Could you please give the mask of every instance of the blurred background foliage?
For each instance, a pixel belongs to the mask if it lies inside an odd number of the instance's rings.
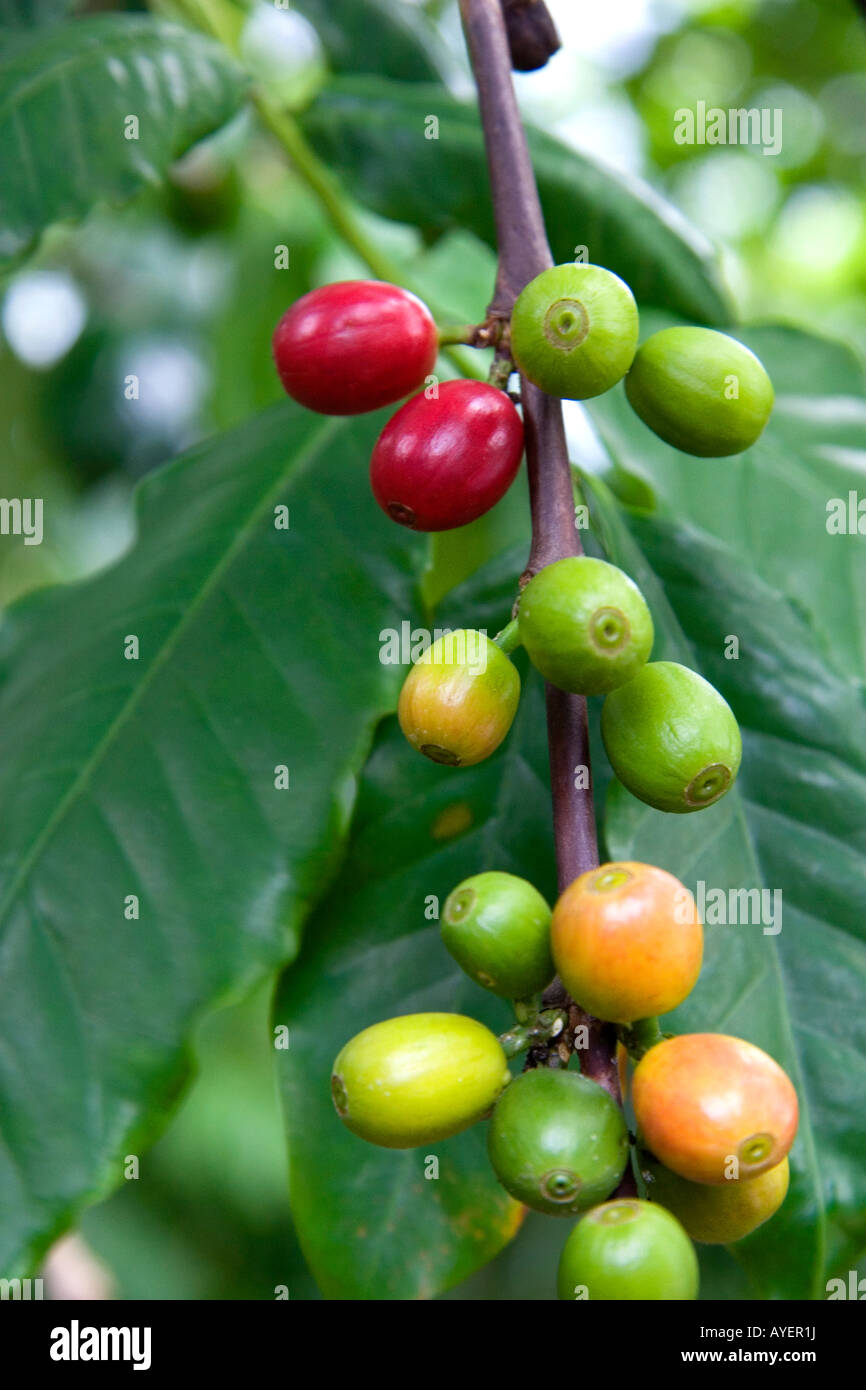
[[[136,479],[204,435],[236,423],[282,395],[270,359],[271,329],[288,304],[316,283],[365,271],[338,241],[316,201],[247,112],[176,165],[169,187],[149,192],[124,209],[98,211],[80,227],[52,229],[29,264],[0,284],[0,412],[6,443],[0,462],[0,494],[45,498],[45,543],[25,548],[16,537],[0,537],[0,606],[34,587],[81,576],[105,565],[130,542],[130,495]],[[780,320],[841,339],[863,354],[866,334],[866,23],[850,0],[628,0],[608,5],[549,0],[564,46],[545,71],[516,78],[523,111],[545,130],[654,185],[721,249],[726,280],[745,321]],[[141,1176],[85,1216],[82,1229],[122,1297],[269,1298],[283,1284],[293,1299],[318,1296],[293,1235],[285,1182],[285,1147],[269,1042],[268,989],[208,1019],[196,1040],[197,1078],[159,1143],[142,1158]],[[247,6],[240,51],[251,70],[300,108],[328,70],[323,47],[302,11],[317,18],[313,3],[287,12],[252,2]],[[416,232],[363,215],[366,227],[396,261],[460,312],[482,315],[490,287],[490,253],[469,235],[449,234],[430,249]],[[701,100],[709,106],[781,109],[784,146],[775,158],[750,147],[677,145],[671,113]],[[553,1270],[562,1235],[559,1224],[530,1217],[515,1245],[452,1297],[491,1297],[551,1297],[546,1278],[528,1279],[527,1268]],[[438,59],[458,95],[471,92],[455,2],[426,0],[443,42]],[[719,1251],[708,1264],[702,1297],[748,1297],[747,1285],[729,1256]],[[88,10],[147,8],[129,0],[80,6]],[[122,387],[131,372],[142,384],[133,409]],[[273,265],[278,245],[292,248],[288,270]]]

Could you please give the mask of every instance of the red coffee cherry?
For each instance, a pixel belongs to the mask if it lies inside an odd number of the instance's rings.
[[[290,308],[277,325],[273,339],[274,359],[286,393],[308,409],[330,415],[351,415],[371,411],[393,403],[419,388],[434,367],[437,354],[437,328],[429,311],[419,299],[402,288],[379,281],[352,281],[330,283],[303,296]]]
[[[465,525],[487,512],[506,493],[519,467],[523,449],[523,425],[514,404],[504,392],[487,384],[466,379],[441,383],[437,397],[416,396],[398,410],[379,437],[371,459],[371,484],[377,502],[392,519],[414,530],[426,532],[445,530]]]

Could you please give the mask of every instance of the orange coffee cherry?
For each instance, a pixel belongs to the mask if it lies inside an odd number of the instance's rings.
[[[749,1042],[729,1036],[709,1033],[675,1036],[656,1045],[641,1059],[633,1075],[632,1092],[636,1120],[645,1146],[670,1170],[695,1182],[721,1184],[732,1179],[751,1178],[783,1162],[797,1133],[798,1099],[790,1079],[773,1058]]]
[[[551,940],[556,969],[573,998],[590,1013],[608,1022],[627,1023],[672,1011],[690,992],[698,978],[702,960],[703,930],[693,896],[675,877],[660,868],[636,862],[607,863],[578,877],[559,898],[552,917]]]

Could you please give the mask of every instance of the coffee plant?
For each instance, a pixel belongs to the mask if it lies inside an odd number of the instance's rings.
[[[475,1297],[581,1300],[824,1299],[866,1247],[864,1176],[866,745],[862,467],[866,405],[862,367],[847,347],[789,326],[739,323],[715,253],[661,198],[521,120],[511,72],[543,69],[560,44],[544,3],[459,0],[475,100],[464,99],[429,8],[387,0],[297,0],[318,58],[275,73],[254,34],[264,9],[239,0],[153,0],[147,9],[8,0],[0,5],[0,143],[10,157],[0,196],[0,256],[9,278],[68,254],[112,306],[115,239],[89,264],[87,233],[151,198],[192,242],[240,244],[230,309],[208,349],[227,363],[222,424],[168,462],[144,459],[129,547],[108,566],[73,583],[28,585],[0,623],[0,1274],[25,1279],[93,1204],[138,1175],[190,1080],[192,1037],[205,1016],[261,984],[272,992],[272,1019],[259,1027],[283,1101],[290,1219],[284,1278],[334,1300]],[[112,415],[95,445],[86,396],[66,436],[86,427],[88,463],[126,448]],[[116,389],[146,407],[121,352]],[[284,201],[264,215],[265,190],[280,179]],[[248,383],[266,362],[265,410]],[[312,249],[324,225],[331,249],[324,266]]]

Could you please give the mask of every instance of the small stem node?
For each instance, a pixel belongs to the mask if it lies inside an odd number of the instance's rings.
[[[548,1009],[538,1014],[534,1022],[519,1024],[500,1036],[500,1042],[507,1057],[512,1058],[534,1047],[551,1042],[562,1033],[567,1023],[567,1014],[564,1010]]]
[[[509,655],[522,645],[518,623],[513,617],[507,624],[493,639],[494,643],[500,648],[505,655]]]
[[[637,1062],[653,1047],[664,1039],[656,1017],[650,1017],[645,1019],[636,1021],[630,1025],[623,1025],[618,1028],[617,1032],[619,1039],[626,1048],[630,1057]]]
[[[437,335],[440,348],[451,345],[461,345],[469,347],[477,347],[478,325],[445,325],[438,328]]]
[[[497,357],[491,367],[488,377],[489,383],[501,390],[506,390],[509,381],[514,371],[514,365],[509,357]]]
[[[519,1023],[526,1024],[536,1020],[541,1006],[541,994],[539,993],[523,999],[516,999],[512,1001],[515,1015]]]

